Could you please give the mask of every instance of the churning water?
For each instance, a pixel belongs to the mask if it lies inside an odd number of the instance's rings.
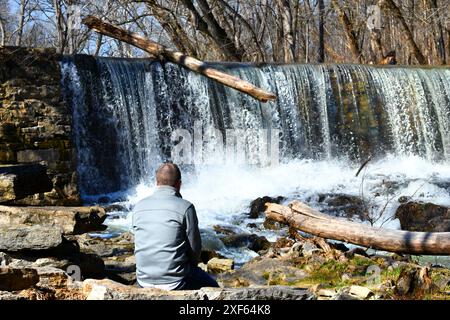
[[[143,59],[94,58],[89,56],[71,56],[61,62],[66,101],[73,107],[75,139],[78,155],[79,182],[83,197],[89,203],[107,194],[111,199],[121,198],[129,207],[152,192],[154,171],[160,162],[171,158],[171,151],[178,142],[171,139],[171,134],[178,129],[193,131],[197,123],[203,128],[214,128],[221,134],[211,135],[200,145],[208,161],[201,165],[184,165],[182,195],[196,205],[201,226],[212,245],[221,246],[212,236],[208,238],[213,224],[231,225],[244,231],[258,232],[271,238],[274,234],[249,227],[246,215],[250,201],[261,196],[284,196],[301,199],[320,209],[322,205],[320,195],[343,194],[363,197],[375,225],[398,228],[398,222],[390,218],[399,204],[397,200],[401,195],[450,206],[450,68],[381,67],[352,65],[273,65],[213,64],[219,68],[275,93],[278,101],[262,104],[245,95],[172,64]],[[227,140],[231,129],[239,130],[238,139],[245,149],[247,160],[258,159],[262,154],[260,129],[279,133],[279,163],[269,166],[225,161],[216,154],[212,156],[208,151],[218,140]],[[110,228],[126,229],[129,222],[124,213],[117,213],[116,219],[110,219]],[[356,178],[355,175],[360,165],[370,156],[374,157]],[[239,259],[247,260],[249,252],[240,253]]]

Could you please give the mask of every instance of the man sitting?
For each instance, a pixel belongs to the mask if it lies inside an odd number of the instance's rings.
[[[156,188],[153,194],[137,203],[132,213],[132,226],[135,237],[135,249],[137,282],[142,287],[149,287],[170,290],[194,290],[203,287],[218,287],[217,282],[197,266],[200,260],[201,246],[201,240],[195,206],[182,198],[180,193],[181,181],[181,174],[178,166],[172,163],[163,163],[156,172]]]

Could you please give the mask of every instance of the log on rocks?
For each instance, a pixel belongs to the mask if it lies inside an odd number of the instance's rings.
[[[133,45],[155,56],[166,59],[174,63],[181,65],[186,68],[216,81],[230,87],[247,94],[260,101],[265,102],[276,99],[275,95],[251,84],[237,77],[228,74],[213,68],[209,65],[199,60],[168,48],[134,33],[132,33],[113,25],[105,22],[98,18],[93,16],[88,16],[83,19],[83,23],[89,28],[94,30],[99,33]]]
[[[392,252],[425,255],[450,255],[450,232],[413,232],[398,230],[391,230],[373,227],[326,215],[298,201],[295,201],[286,206],[270,203],[266,204],[266,215],[272,219],[285,223],[299,230],[324,238],[342,241],[370,248]]]

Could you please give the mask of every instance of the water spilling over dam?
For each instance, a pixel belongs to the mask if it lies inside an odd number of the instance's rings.
[[[444,68],[378,67],[355,65],[269,65],[260,67],[236,64],[216,65],[238,76],[275,93],[278,97],[277,102],[262,104],[249,97],[175,65],[143,59],[132,60],[76,56],[67,58],[62,62],[63,78],[67,98],[73,109],[78,155],[80,187],[84,194],[106,193],[127,189],[152,176],[154,163],[170,158],[170,151],[174,144],[170,139],[171,132],[179,128],[192,130],[197,120],[204,126],[218,128],[226,139],[226,129],[245,129],[240,137],[250,154],[259,150],[251,147],[256,143],[253,129],[274,128],[280,131],[280,161],[310,158],[321,160],[343,157],[361,162],[371,155],[379,157],[389,153],[399,156],[418,156],[431,161],[450,160],[450,70]]]

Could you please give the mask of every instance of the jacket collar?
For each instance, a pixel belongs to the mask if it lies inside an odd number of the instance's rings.
[[[154,191],[153,195],[162,196],[176,196],[180,198],[182,198],[181,194],[177,191],[174,187],[166,185],[158,185],[160,186],[156,186]]]

